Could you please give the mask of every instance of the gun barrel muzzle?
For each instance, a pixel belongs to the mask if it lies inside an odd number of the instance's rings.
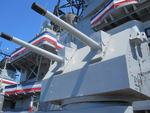
[[[1,37],[7,40],[11,41],[13,38],[13,37],[9,35],[2,32],[1,34],[0,32],[0,37]]]
[[[32,9],[42,15],[45,16],[47,11],[39,5],[34,2],[32,5]]]

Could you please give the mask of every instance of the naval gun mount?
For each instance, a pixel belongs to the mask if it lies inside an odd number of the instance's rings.
[[[42,8],[38,5],[34,3],[32,7],[37,12],[46,17],[68,31],[73,34],[75,38],[78,38],[88,46],[82,47],[83,48],[69,47],[65,46],[65,47],[60,53],[61,57],[57,55],[51,53],[47,53],[47,51],[38,48],[14,37],[8,35],[4,33],[1,33],[1,37],[26,47],[39,54],[56,61],[50,68],[49,72],[45,76],[42,83],[42,90],[40,98],[40,102],[46,103],[48,102],[56,105],[60,105],[60,109],[55,111],[52,109],[48,112],[65,113],[109,113],[107,112],[116,113],[133,113],[133,109],[131,103],[134,101],[150,99],[150,91],[148,90],[150,86],[149,80],[150,74],[150,56],[149,49],[147,41],[147,37],[141,28],[141,22],[135,21],[131,21],[114,29],[113,30],[111,35],[105,32],[101,31],[95,32],[89,37],[84,34],[57,17],[48,11]]]

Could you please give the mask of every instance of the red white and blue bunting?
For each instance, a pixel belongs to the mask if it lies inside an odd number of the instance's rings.
[[[113,10],[124,6],[138,3],[138,0],[109,0],[109,2],[100,10],[98,12],[91,20],[91,24],[93,28],[94,27],[100,23],[98,22],[101,22],[106,15],[110,13],[109,12],[113,11]]]
[[[10,95],[14,95],[23,94],[35,92],[40,92],[41,90],[41,84],[39,83],[32,82],[34,83],[19,84],[7,86],[4,88],[4,94],[9,96]]]
[[[0,78],[0,82],[7,85],[12,85],[17,84],[17,82],[10,80]]]
[[[51,44],[57,49],[59,50],[60,49],[64,48],[64,46],[58,42],[56,38],[55,38],[51,35],[48,33],[45,33],[41,34],[41,35],[36,38],[38,39],[36,39],[31,42],[30,43],[30,44],[35,45],[37,45],[43,43],[45,41],[49,42]],[[28,49],[29,48],[24,47],[20,49],[12,54],[10,60],[11,60],[26,52]]]

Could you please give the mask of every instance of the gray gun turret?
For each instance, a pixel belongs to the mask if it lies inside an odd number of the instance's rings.
[[[150,99],[149,81],[150,71],[150,57],[148,45],[146,41],[147,37],[144,32],[143,23],[138,21],[131,21],[124,24],[115,28],[108,32],[99,31],[90,34],[91,38],[81,32],[85,27],[80,29],[80,31],[70,25],[35,3],[32,4],[32,9],[49,19],[73,35],[87,45],[87,46],[79,48],[75,48],[67,46],[64,49],[63,53],[65,60],[61,57],[55,54],[46,51],[16,38],[3,33],[2,32],[0,36],[8,40],[28,48],[35,52],[53,60],[58,62],[65,63],[61,67],[55,63],[51,65],[49,70],[45,76],[42,81],[42,88],[40,98],[40,102],[49,104],[60,105],[61,107],[59,110],[55,111],[51,109],[50,113],[109,113],[107,112],[116,113],[133,113],[133,108],[131,104],[132,102]],[[100,40],[101,45],[95,41],[96,39]],[[77,23],[78,29],[81,23]],[[87,28],[88,24],[84,24]],[[91,11],[89,5],[89,12]],[[84,19],[83,23],[87,21]],[[101,50],[100,52],[96,50]],[[66,38],[70,36],[66,36]]]

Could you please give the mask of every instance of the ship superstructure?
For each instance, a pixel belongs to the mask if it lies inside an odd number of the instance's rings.
[[[16,85],[17,83],[17,81],[15,81],[16,77],[16,72],[15,74],[14,70],[11,70],[6,67],[8,67],[8,63],[9,59],[7,56],[4,60],[4,61],[1,62],[1,64],[0,68],[1,66],[0,71],[0,102],[1,100],[0,105],[0,111],[2,111],[4,103],[3,104],[4,100],[4,96],[3,96],[5,92],[5,87],[7,86]]]
[[[20,78],[19,83],[14,84],[6,86],[4,89],[4,93],[5,97],[3,109],[5,111],[32,111],[32,109],[37,110],[37,109],[39,105],[39,97],[41,89],[41,81],[45,75],[48,71],[51,64],[53,64],[53,62],[49,59],[35,53],[29,50],[29,49],[25,47],[21,47],[11,54],[10,58],[9,59],[10,64],[17,69],[20,73]],[[55,53],[60,49],[62,49],[64,46],[58,42],[59,37],[54,31],[48,30],[48,27],[47,29],[43,29],[41,33],[34,38],[34,39],[29,42],[30,44],[35,45],[48,51]],[[33,102],[33,106],[31,109],[31,105],[29,105]]]
[[[78,9],[76,15],[70,13],[58,18],[61,14],[65,14],[60,10],[59,1],[56,8],[54,14],[48,11],[34,2],[31,8],[51,21],[51,29],[46,30],[39,35],[29,44],[15,37],[13,37],[4,33],[1,33],[1,37],[14,42],[23,46],[23,48],[21,48],[12,54],[10,61],[22,74],[20,84],[5,87],[5,95],[14,99],[19,98],[14,105],[14,110],[21,110],[30,111],[35,110],[39,107],[38,111],[44,112],[65,113],[105,113],[109,112],[114,113],[133,113],[133,107],[135,112],[148,112],[149,108],[150,90],[150,83],[149,79],[150,75],[150,57],[149,42],[150,24],[148,12],[150,6],[150,2],[146,0],[77,0],[76,5],[72,5]],[[39,104],[34,110],[34,100],[38,100]],[[143,101],[141,102],[132,103],[136,101]],[[18,104],[25,101],[25,104]],[[73,0],[70,4],[74,4]]]

